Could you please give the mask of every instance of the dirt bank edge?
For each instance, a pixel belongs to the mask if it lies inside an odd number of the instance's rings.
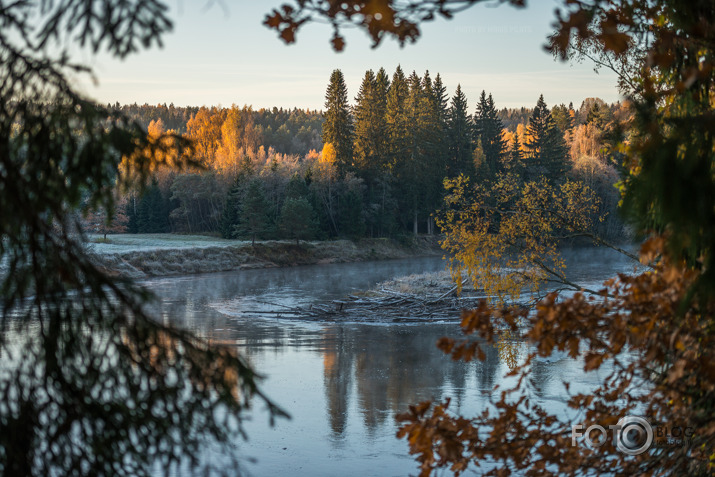
[[[111,275],[136,278],[195,274],[247,269],[278,267],[328,263],[341,263],[414,257],[419,256],[442,255],[436,236],[421,236],[402,240],[386,239],[364,239],[356,241],[346,240],[312,242],[264,241],[255,245],[240,243],[236,245],[194,248],[139,250],[125,252],[96,254],[94,258],[98,265]]]

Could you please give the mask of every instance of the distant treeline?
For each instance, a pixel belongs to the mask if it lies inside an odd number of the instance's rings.
[[[503,171],[515,172],[524,182],[544,175],[556,183],[567,179],[583,181],[597,192],[606,220],[597,224],[599,234],[614,238],[624,231],[615,213],[618,197],[616,188],[618,153],[611,145],[625,134],[628,116],[625,104],[609,105],[597,98],[587,98],[578,109],[561,104],[549,109],[541,96],[534,108],[497,109],[493,97],[483,91],[477,103],[470,104],[459,86],[450,98],[438,73],[433,80],[429,73],[405,75],[399,66],[391,77],[383,69],[366,72],[354,101],[350,102],[342,73],[336,69],[331,75],[326,93],[324,111],[269,109],[254,110],[249,106],[225,108],[119,105],[113,106],[143,124],[153,136],[171,130],[195,141],[194,157],[206,170],[184,174],[161,168],[142,195],[130,194],[121,198],[124,213],[119,213],[113,231],[218,233],[228,238],[288,238],[297,239],[399,235],[405,233],[435,233],[432,213],[441,206],[444,180],[464,173],[475,183],[487,182]]]

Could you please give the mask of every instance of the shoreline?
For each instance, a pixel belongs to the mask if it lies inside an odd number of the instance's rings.
[[[250,269],[286,267],[317,264],[344,263],[444,255],[436,236],[425,236],[411,237],[407,240],[400,240],[383,238],[375,239],[320,241],[301,242],[297,244],[293,241],[262,241],[253,246],[248,242],[198,238],[194,243],[189,239],[183,243],[176,243],[176,237],[168,233],[164,244],[161,236],[152,236],[151,246],[134,245],[125,250],[121,250],[122,235],[109,236],[109,243],[88,244],[89,250],[95,261],[106,273],[114,276],[138,279],[155,277],[188,275]],[[140,240],[140,236],[134,235],[123,238],[125,242]]]

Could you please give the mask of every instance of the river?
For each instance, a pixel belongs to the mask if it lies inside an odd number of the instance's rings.
[[[407,274],[444,270],[443,260],[431,257],[390,261],[254,270],[148,280],[144,284],[160,297],[154,308],[160,319],[188,329],[214,341],[237,346],[264,377],[263,391],[292,416],[291,420],[279,419],[274,427],[269,426],[267,415],[260,405],[250,411],[246,425],[249,441],[236,443],[247,471],[254,476],[401,476],[419,473],[405,441],[396,439],[397,426],[394,417],[413,403],[452,397],[453,409],[465,415],[477,414],[487,405],[485,394],[503,382],[507,366],[500,361],[497,348],[487,347],[485,362],[453,362],[434,346],[440,336],[458,336],[457,315],[436,323],[405,324],[385,323],[308,323],[265,315],[253,315],[246,310],[269,310],[332,299],[372,287],[380,281]],[[608,369],[584,374],[581,362],[557,356],[535,363],[533,397],[548,409],[566,412],[563,381],[569,381],[572,392],[596,386]],[[570,279],[594,288],[617,272],[633,272],[633,262],[610,250],[589,248],[565,250]]]

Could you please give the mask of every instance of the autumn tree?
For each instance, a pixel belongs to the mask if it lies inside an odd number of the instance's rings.
[[[225,110],[214,107],[210,108],[202,107],[187,123],[187,137],[192,140],[194,144],[193,153],[194,157],[198,162],[206,167],[213,166],[217,152],[221,146],[222,138],[222,128],[226,114]]]
[[[513,173],[499,173],[493,182],[473,184],[464,175],[445,182],[447,194],[443,208],[438,215],[438,224],[445,234],[442,246],[449,254],[450,269],[460,289],[464,273],[499,304],[517,302],[525,290],[538,299],[540,287],[549,282],[557,282],[566,287],[578,290],[579,286],[569,281],[565,274],[565,264],[559,252],[559,245],[565,238],[592,234],[595,213],[598,209],[598,201],[593,191],[581,183],[567,181],[554,188],[544,177],[534,181],[523,182]]]

